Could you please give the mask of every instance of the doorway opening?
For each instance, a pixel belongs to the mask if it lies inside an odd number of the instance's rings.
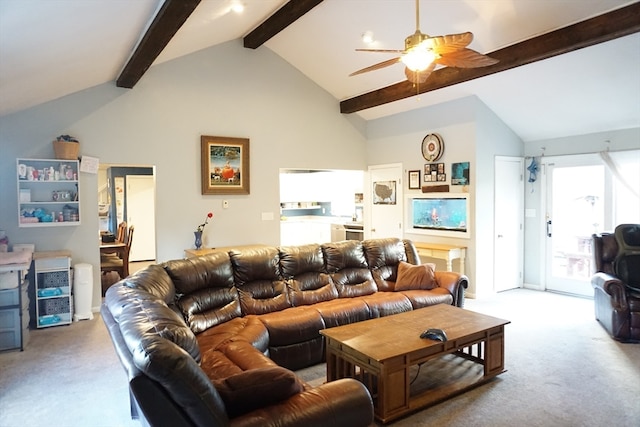
[[[99,235],[112,234],[116,236],[119,224],[126,223],[127,229],[133,225],[135,231],[129,250],[129,260],[128,267],[129,275],[156,261],[155,196],[156,192],[155,177],[155,166],[147,165],[100,164],[98,172],[98,195]],[[123,278],[114,272],[106,272],[101,274],[103,294],[110,285]],[[100,243],[101,256],[109,250]]]

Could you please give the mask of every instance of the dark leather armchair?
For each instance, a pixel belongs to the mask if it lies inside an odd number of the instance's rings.
[[[640,342],[640,286],[637,281],[636,272],[640,262],[640,252],[636,253],[627,249],[636,247],[640,238],[640,224],[626,224],[617,227],[614,233],[593,234],[593,252],[595,260],[595,273],[590,281],[594,289],[595,317],[614,339],[624,342]]]

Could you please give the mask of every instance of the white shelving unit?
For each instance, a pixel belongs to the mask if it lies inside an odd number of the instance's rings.
[[[66,251],[53,251],[49,252],[36,252],[33,257],[34,261],[36,326],[40,328],[69,324],[72,322],[72,308],[71,263],[70,253]]]
[[[17,174],[18,202],[18,219],[19,227],[38,227],[71,226],[80,224],[79,181],[79,164],[78,160],[30,159],[20,158],[16,160]]]

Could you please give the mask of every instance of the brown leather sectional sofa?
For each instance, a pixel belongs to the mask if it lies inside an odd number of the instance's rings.
[[[144,424],[155,426],[368,426],[373,420],[373,405],[367,389],[356,380],[345,379],[312,387],[302,381],[291,371],[324,361],[324,344],[321,329],[443,303],[462,307],[468,278],[457,273],[437,271],[426,279],[411,277],[409,286],[396,286],[399,266],[405,271],[421,263],[412,241],[396,239],[373,239],[288,247],[261,247],[217,253],[201,257],[172,261],[150,266],[108,289],[101,311],[118,355],[129,377],[132,417],[139,417]]]

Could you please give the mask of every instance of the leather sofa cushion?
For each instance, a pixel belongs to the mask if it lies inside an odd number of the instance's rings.
[[[370,270],[366,268],[346,268],[330,275],[333,282],[334,282],[340,298],[351,298],[364,295],[369,295],[374,293],[378,290],[373,278]]]
[[[405,246],[403,241],[398,238],[384,238],[382,239],[370,239],[362,242],[364,251],[366,255],[366,261],[370,269],[376,269],[385,266],[395,266],[401,261],[407,261]]]
[[[229,377],[223,380],[214,381],[214,385],[225,404],[228,413],[232,418],[259,408],[272,405],[304,391],[304,387],[293,372],[281,367],[276,366],[249,370]]]
[[[326,271],[329,273],[333,273],[348,268],[361,268],[368,269],[362,244],[360,241],[349,240],[350,241],[335,242],[323,244],[322,248],[325,259]]]
[[[147,352],[146,345],[159,337],[172,342],[188,353],[198,363],[201,358],[200,349],[195,336],[178,313],[169,308],[165,303],[160,300],[138,299],[134,296],[127,305],[123,307],[119,322],[123,337],[131,353],[140,352],[143,358]],[[146,292],[137,290],[138,294]]]
[[[235,281],[238,291],[242,311],[244,315],[259,315],[283,310],[292,306],[285,283],[280,274],[279,251],[276,247],[258,247],[244,250],[233,250],[229,252],[230,257],[233,267]]]
[[[367,304],[371,318],[377,318],[400,313],[412,310],[412,303],[404,294],[393,292],[380,292],[380,291],[373,294],[360,297],[359,298]]]
[[[162,299],[165,303],[169,305],[173,303],[175,299],[175,289],[171,279],[166,273],[160,265],[151,265],[146,268],[137,272],[125,279],[126,286],[142,290],[157,298]]]
[[[309,245],[282,247],[280,249],[280,259],[282,274],[286,281],[291,302],[293,306],[309,305],[338,298],[338,292],[331,280],[329,275],[325,273],[324,258],[320,245],[314,244]]]
[[[357,298],[341,298],[314,304],[313,309],[317,311],[322,317],[324,323],[327,328],[354,323],[360,321],[367,320],[371,318],[367,304],[364,301]]]
[[[215,253],[210,255],[166,262],[163,266],[174,283],[176,292],[182,296],[176,303],[193,332],[198,333],[215,326],[224,323],[241,315],[240,300],[233,281],[233,272],[228,253]]]
[[[266,314],[259,316],[260,321],[264,324],[268,331],[269,335],[269,343],[270,347],[288,345],[303,342],[320,337],[319,331],[326,328],[322,318],[318,312],[308,307],[294,307],[285,310]]]
[[[268,348],[269,340],[267,329],[256,315],[247,315],[249,316],[235,318],[229,321],[206,330],[196,335],[198,343],[201,349],[216,349],[225,344],[236,341],[244,341],[249,343],[254,347],[262,352],[266,352]]]
[[[437,287],[430,290],[416,290],[398,291],[407,297],[410,301],[414,310],[438,304],[446,304],[451,305],[453,302],[453,297],[447,289],[441,287]]]
[[[405,262],[400,262],[398,265],[397,277],[394,290],[399,291],[405,290],[432,289],[437,286],[434,275],[434,271],[433,264],[428,264],[412,265]]]

